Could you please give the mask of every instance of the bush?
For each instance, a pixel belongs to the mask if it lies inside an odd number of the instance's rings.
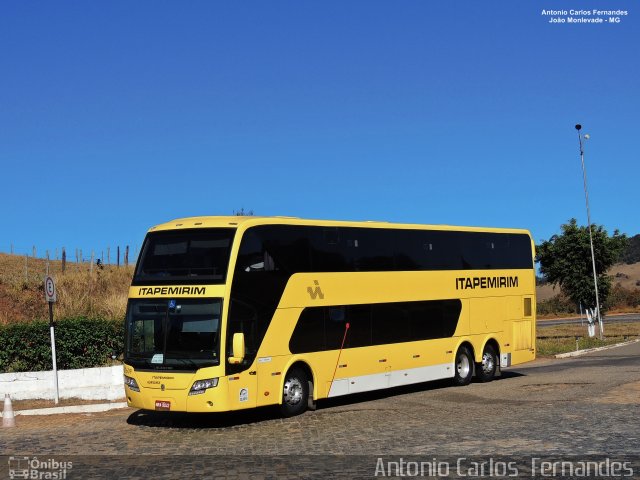
[[[123,352],[124,336],[124,323],[119,321],[100,319],[69,318],[61,320],[56,324],[55,332],[57,365],[58,369],[68,369],[87,368],[108,365],[112,359],[112,355],[121,356]],[[0,372],[39,371],[52,370],[52,364],[49,322],[39,320],[27,323],[17,323],[0,327]]]
[[[569,298],[562,294],[558,294],[548,299],[537,302],[537,315],[553,315],[576,314],[576,307]]]
[[[623,310],[629,308],[635,308],[640,306],[640,289],[628,289],[620,285],[615,285],[612,290],[609,300],[608,300],[612,308]]]

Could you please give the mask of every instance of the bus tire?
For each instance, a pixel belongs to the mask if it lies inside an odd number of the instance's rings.
[[[455,372],[453,382],[457,386],[464,386],[469,384],[473,376],[473,368],[474,362],[472,354],[467,346],[463,345],[457,351],[454,364],[454,368]]]
[[[488,344],[484,347],[481,364],[479,362],[476,366],[477,377],[480,382],[490,382],[494,377],[496,372],[497,366],[497,356],[495,350],[492,345]]]
[[[311,383],[307,377],[306,373],[301,369],[297,367],[293,367],[287,372],[284,383],[281,408],[281,412],[284,417],[290,417],[304,413],[307,409]]]

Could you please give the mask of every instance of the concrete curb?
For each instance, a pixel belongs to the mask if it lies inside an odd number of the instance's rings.
[[[113,402],[115,403],[91,404],[85,405],[67,406],[46,408],[23,410],[19,410],[14,412],[15,415],[47,415],[58,414],[81,413],[90,413],[103,412],[116,409],[124,408],[128,407],[126,402]]]
[[[615,348],[623,346],[630,345],[635,343],[640,342],[640,339],[636,339],[630,341],[599,347],[589,349],[577,350],[577,351],[560,354],[555,355],[555,358],[567,358],[581,356],[589,353],[601,351]]]

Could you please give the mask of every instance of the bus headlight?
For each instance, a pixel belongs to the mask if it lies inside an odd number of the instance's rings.
[[[124,381],[125,385],[129,387],[132,390],[136,392],[140,392],[139,386],[138,385],[135,379],[131,377],[129,377],[125,375],[124,377]]]
[[[189,395],[196,395],[204,393],[208,388],[212,388],[217,386],[218,382],[218,378],[210,378],[212,379],[197,380],[193,385],[190,390]]]

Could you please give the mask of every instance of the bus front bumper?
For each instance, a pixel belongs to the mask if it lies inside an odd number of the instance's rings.
[[[199,394],[193,395],[189,395],[189,389],[166,389],[164,392],[159,389],[142,387],[139,392],[132,390],[129,386],[125,386],[125,391],[128,407],[137,408],[150,411],[201,412],[218,412],[229,411],[230,407],[228,399],[228,386],[226,382],[220,382],[218,386],[210,388]]]

